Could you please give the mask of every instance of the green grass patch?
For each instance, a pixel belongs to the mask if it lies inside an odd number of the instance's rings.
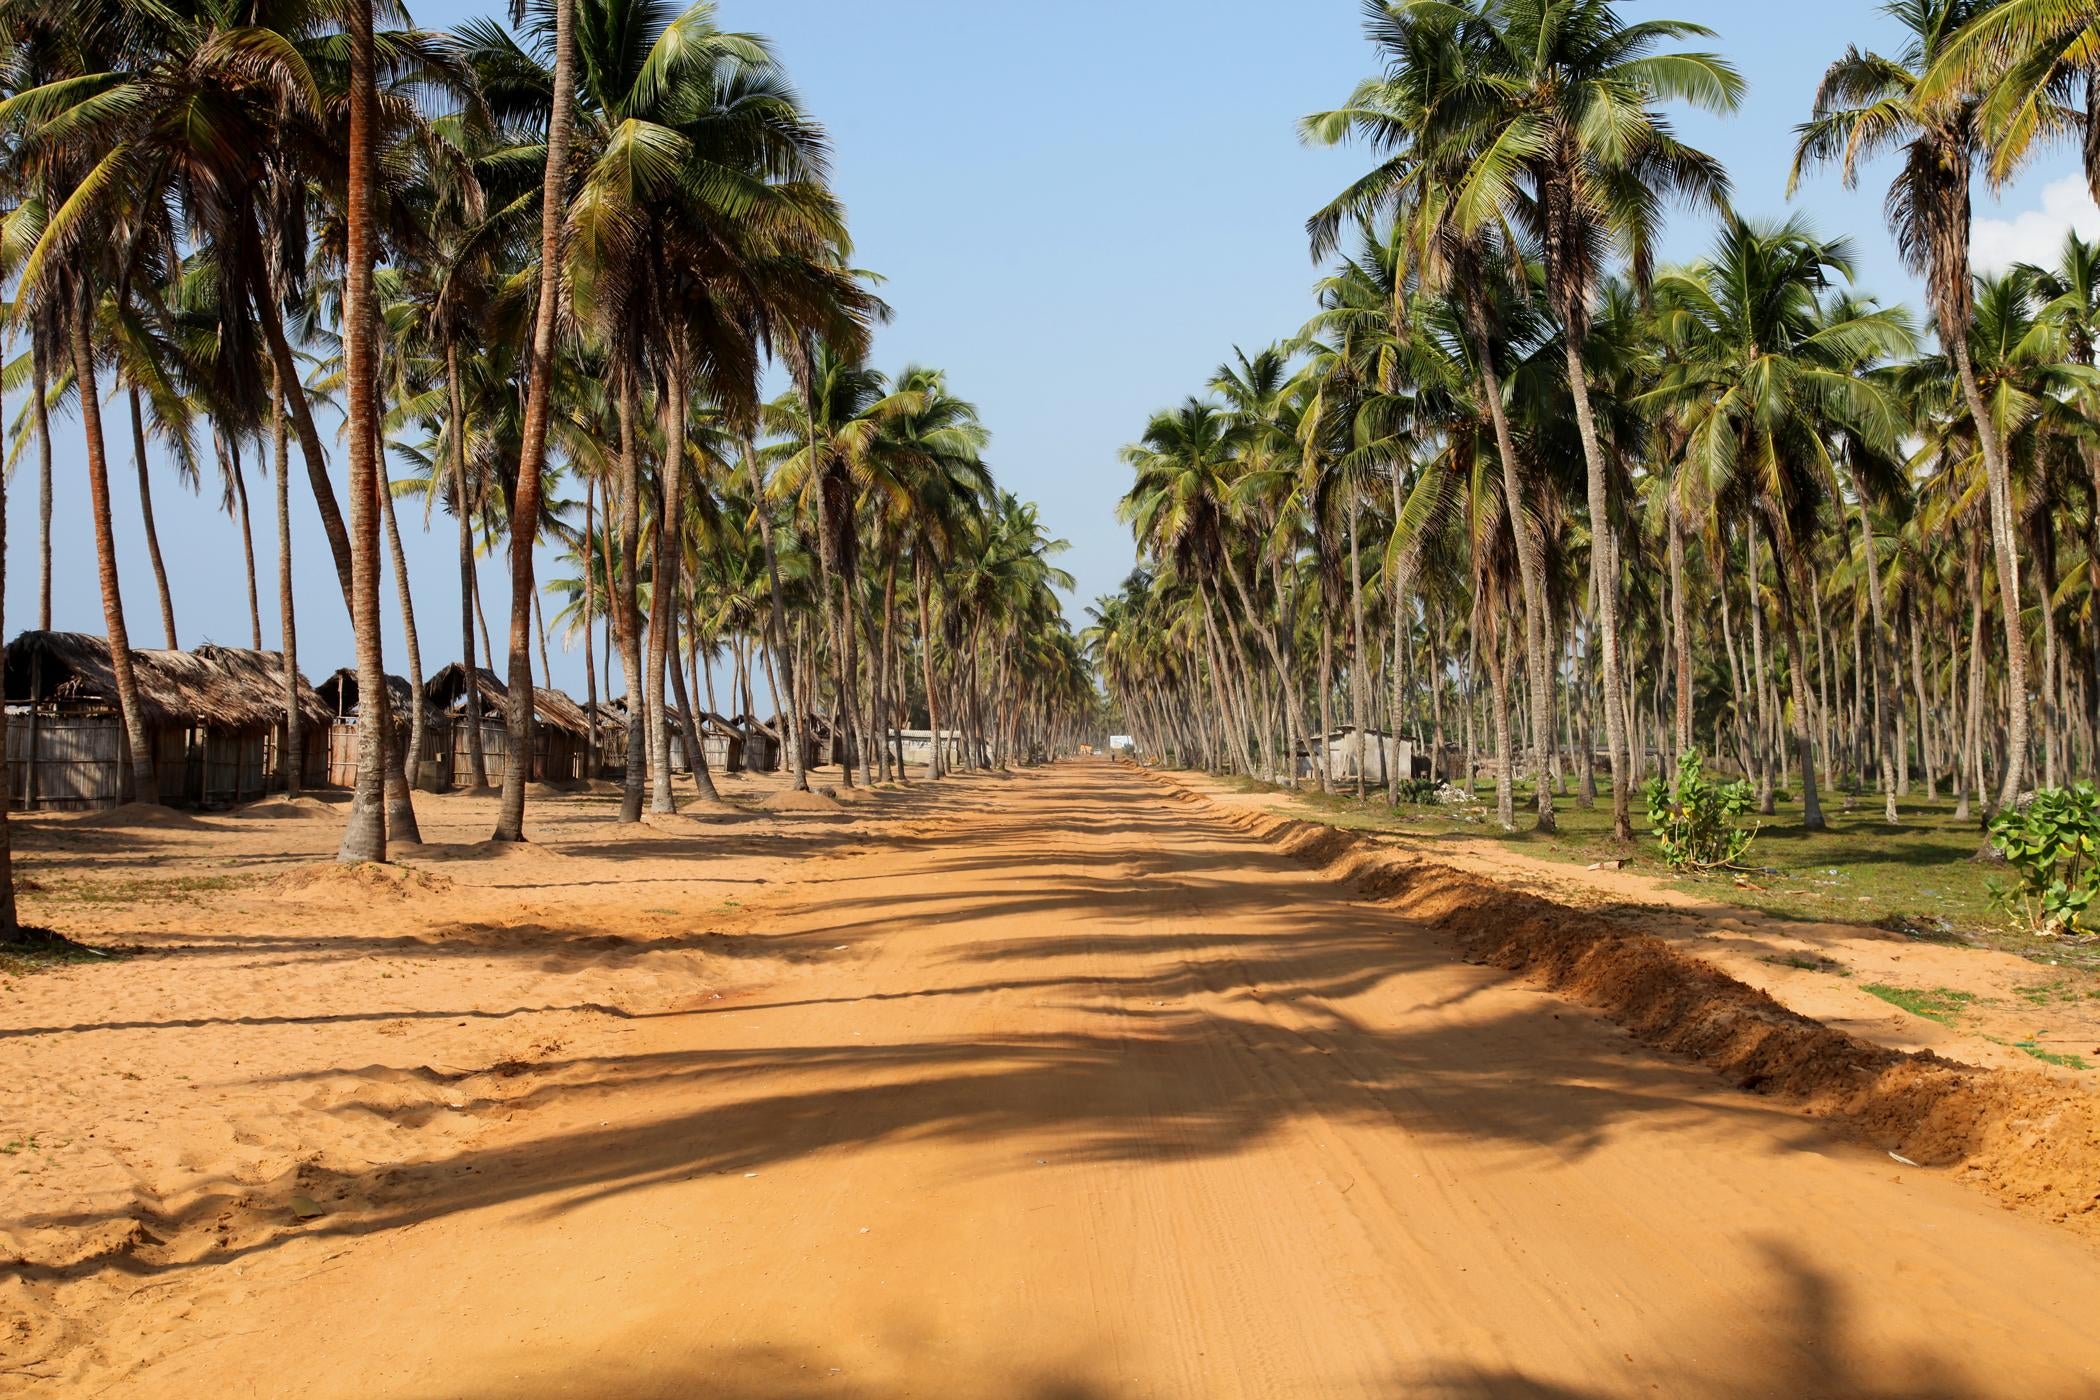
[[[1776,965],[1846,977],[1852,976],[1851,970],[1833,959],[1801,953],[1790,953],[1783,956],[1767,956],[1763,961]]]
[[[0,942],[0,976],[13,977],[31,975],[67,965],[107,962],[122,956],[120,952],[99,950],[47,930],[24,928],[19,939]]]
[[[1632,843],[1613,839],[1609,793],[1601,791],[1593,807],[1581,808],[1574,796],[1555,795],[1557,832],[1535,831],[1535,801],[1525,787],[1516,794],[1516,832],[1503,832],[1495,821],[1493,786],[1477,785],[1469,807],[1388,803],[1384,791],[1324,795],[1235,778],[1227,783],[1241,792],[1271,793],[1301,814],[1342,828],[1415,837],[1431,852],[1439,841],[1486,841],[1553,862],[1582,866],[1605,860],[1626,860],[1630,869],[1719,903],[1805,920],[1874,926],[1922,941],[2000,948],[2049,965],[2100,971],[2100,939],[2042,938],[2008,926],[1986,883],[1994,873],[2003,878],[2003,864],[1976,858],[1986,842],[1976,817],[1956,820],[1952,800],[1901,799],[1898,827],[1885,824],[1878,795],[1822,794],[1826,828],[1812,833],[1802,827],[1798,801],[1780,800],[1772,816],[1749,815],[1760,828],[1743,871],[1672,877],[1637,811]]]
[[[136,877],[102,880],[41,881],[28,893],[47,902],[120,905],[190,898],[256,888],[272,877],[261,872],[207,876],[182,876],[167,878]]]
[[[2100,999],[2100,987],[2082,985],[2067,977],[2015,989],[2018,996],[2036,1006],[2046,1006],[2054,1004],[2073,1004],[2090,999]]]
[[[2016,1047],[2033,1057],[2044,1062],[2061,1067],[2077,1070],[2084,1070],[2089,1068],[2087,1061],[2079,1055],[2046,1050],[2034,1041],[2015,1042]]]
[[[1886,984],[1862,984],[1863,990],[1910,1013],[1951,1027],[1957,1018],[1975,998],[1974,993],[1944,987],[1926,990],[1896,987]]]

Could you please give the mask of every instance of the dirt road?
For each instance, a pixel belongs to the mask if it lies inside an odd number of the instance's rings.
[[[98,1378],[99,1394],[166,1397],[1029,1397],[1035,1400],[1264,1396],[2063,1396],[2100,1392],[2100,1269],[2084,1243],[1649,1052],[1589,1013],[1457,958],[1435,931],[1403,925],[1123,769],[1077,764],[968,786],[858,853],[822,861],[754,908],[745,934],[794,972],[759,989],[622,1021],[617,1052],[534,1067],[505,1124],[448,1155],[359,1183],[355,1206],[211,1263],[153,1277],[106,1320],[122,1365]]]

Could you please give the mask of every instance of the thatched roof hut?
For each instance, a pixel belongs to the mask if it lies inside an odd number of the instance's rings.
[[[158,793],[162,800],[211,804],[252,800],[270,789],[278,767],[275,754],[285,713],[282,656],[276,653],[207,645],[189,651],[134,649],[131,654],[142,725],[149,737]],[[21,764],[10,800],[29,807],[90,808],[114,805],[127,789],[114,669],[107,640],[87,634],[33,631],[20,634],[8,648],[4,680],[10,756]],[[313,730],[327,723],[330,712],[302,677],[295,690],[301,716]]]
[[[314,687],[317,696],[333,719],[350,719],[359,713],[359,674],[355,667],[342,667]],[[385,680],[390,702],[390,712],[397,725],[406,725],[412,697],[412,688],[407,678],[387,673]]]
[[[469,698],[474,698],[490,781],[499,781],[505,765],[507,685],[489,668],[477,668],[471,675],[456,661],[434,673],[425,683],[425,704],[451,731],[450,753],[446,763],[454,781],[465,781],[471,768]],[[581,779],[591,725],[582,707],[560,691],[536,686],[533,691],[535,726],[532,777],[557,781]]]
[[[283,659],[281,654],[208,644],[189,650],[133,649],[131,656],[145,727],[200,726],[226,731],[274,727],[284,716]],[[34,704],[83,713],[116,708],[116,684],[111,654],[105,638],[83,633],[26,631],[7,647],[5,698],[9,706]],[[331,714],[302,676],[297,687],[302,716],[318,725]]]
[[[543,687],[534,687],[534,718],[538,724],[580,737],[589,733],[589,723],[581,706],[563,692]],[[425,681],[425,702],[435,711],[446,712],[463,709],[467,691],[465,667],[454,661],[432,675]],[[506,683],[489,668],[480,667],[472,673],[482,715],[500,717],[505,711],[509,691]]]

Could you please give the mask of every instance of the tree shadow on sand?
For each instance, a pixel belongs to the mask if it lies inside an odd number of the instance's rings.
[[[1776,1242],[1760,1245],[1766,1306],[1736,1320],[1659,1315],[1654,1335],[1633,1343],[1612,1381],[1572,1383],[1532,1367],[1435,1360],[1322,1393],[1317,1377],[1301,1377],[1293,1394],[1343,1393],[1385,1400],[1624,1400],[1659,1396],[1730,1400],[1981,1400],[2011,1393],[1974,1361],[1945,1346],[1877,1346],[1867,1335],[1843,1284]],[[470,1377],[471,1393],[485,1400],[549,1400],[574,1394],[578,1375],[588,1373],[590,1393],[622,1400],[802,1400],[891,1400],[930,1395],[963,1400],[1136,1400],[1161,1392],[1105,1374],[1095,1338],[1082,1354],[1064,1362],[1022,1364],[997,1353],[997,1338],[949,1337],[922,1360],[910,1351],[884,1360],[903,1381],[868,1380],[828,1351],[784,1347],[699,1345],[680,1349],[679,1360],[616,1350],[568,1359],[559,1348],[535,1351],[529,1366],[504,1364],[502,1376]],[[2052,1400],[2092,1400],[2100,1390],[2090,1379],[2066,1374],[2047,1392]],[[436,1389],[404,1389],[407,1400],[436,1400],[461,1393],[459,1377]]]

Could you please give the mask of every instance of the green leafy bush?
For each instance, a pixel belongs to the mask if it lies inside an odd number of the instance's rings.
[[[1429,777],[1410,777],[1397,781],[1397,796],[1399,801],[1412,804],[1433,804],[1439,801],[1439,780]]]
[[[1704,776],[1701,756],[1689,749],[1679,756],[1674,784],[1659,777],[1650,780],[1645,790],[1651,834],[1657,837],[1665,863],[1676,870],[1702,870],[1735,866],[1751,843],[1756,831],[1738,826],[1735,819],[1750,809],[1754,797],[1746,781],[1716,782]]]
[[[2026,806],[2005,809],[1992,817],[1987,830],[1991,841],[2019,878],[2015,889],[1993,880],[1991,888],[2000,905],[2032,931],[2043,934],[2100,934],[2100,910],[2094,907],[2100,895],[2100,791],[2088,781],[2071,788],[2039,789]]]

